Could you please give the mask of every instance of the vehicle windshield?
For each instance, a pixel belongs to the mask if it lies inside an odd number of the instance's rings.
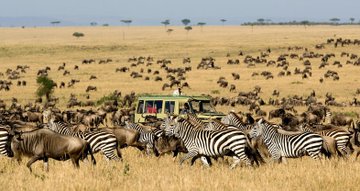
[[[189,102],[191,107],[195,114],[196,113],[212,113],[216,112],[216,111],[212,105],[211,106],[210,100],[193,100]]]

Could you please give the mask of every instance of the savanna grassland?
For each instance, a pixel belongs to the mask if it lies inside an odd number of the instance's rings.
[[[164,27],[131,27],[63,27],[41,28],[0,28],[0,72],[5,72],[7,68],[16,69],[16,65],[27,65],[31,67],[25,74],[21,73],[21,80],[27,80],[27,86],[16,86],[16,79],[10,91],[0,91],[0,98],[10,103],[12,97],[16,97],[22,104],[35,101],[37,71],[48,66],[52,68],[48,75],[59,84],[61,81],[68,82],[72,79],[79,79],[80,83],[71,88],[55,89],[54,96],[59,97],[59,107],[64,109],[71,93],[75,94],[79,100],[85,100],[87,85],[97,86],[97,92],[90,92],[90,99],[95,101],[117,89],[124,94],[133,91],[140,93],[170,94],[172,90],[161,91],[164,82],[155,82],[153,74],[143,74],[150,77],[149,82],[141,78],[136,79],[130,78],[130,73],[115,73],[116,68],[131,65],[126,61],[132,56],[153,56],[155,60],[167,58],[172,61],[172,67],[184,67],[181,60],[185,57],[191,57],[192,71],[185,75],[191,89],[184,88],[185,93],[190,95],[203,94],[231,97],[236,96],[239,91],[250,91],[258,84],[262,89],[261,96],[266,102],[274,89],[280,90],[280,97],[297,95],[306,96],[314,89],[320,102],[324,100],[325,94],[330,91],[338,102],[348,102],[352,100],[359,85],[360,66],[345,65],[347,58],[339,56],[343,51],[360,55],[360,47],[353,45],[335,48],[331,45],[325,45],[325,49],[315,50],[315,44],[325,43],[328,38],[339,38],[360,39],[360,27],[356,26],[278,26],[265,27],[235,26],[204,26],[202,31],[197,26],[187,34],[183,27],[171,27],[175,30],[169,35]],[[98,164],[94,167],[83,162],[79,170],[74,170],[70,162],[56,162],[50,160],[50,173],[43,172],[41,162],[34,163],[32,175],[25,166],[26,157],[20,165],[4,157],[0,157],[0,177],[1,189],[16,190],[145,190],[358,190],[360,163],[352,157],[348,159],[315,161],[309,158],[287,160],[288,164],[269,164],[256,168],[239,167],[234,170],[229,169],[227,159],[214,162],[214,166],[210,168],[202,167],[198,161],[192,168],[188,163],[178,166],[178,159],[174,162],[170,155],[159,158],[144,155],[135,149],[129,148],[123,150],[124,162],[107,162],[97,154]],[[276,60],[279,55],[285,53],[295,53],[301,55],[305,50],[296,50],[288,51],[287,47],[301,46],[317,53],[333,53],[337,56],[329,60],[330,66],[319,70],[320,58],[310,59],[313,69],[311,78],[303,80],[299,74],[279,78],[277,74],[281,69],[274,66],[268,67],[263,63],[253,68],[248,68],[243,62],[244,56],[238,56],[239,51],[243,51],[244,55],[258,56],[269,47],[272,51],[268,60]],[[202,57],[215,57],[215,65],[220,66],[222,70],[197,70],[196,67]],[[237,91],[233,94],[227,89],[220,88],[216,82],[220,76],[224,76],[230,84],[236,85]],[[326,78],[323,84],[318,81],[328,69],[338,71],[340,78],[339,82]],[[167,75],[157,64],[147,67],[140,65],[129,70],[139,72],[141,68],[160,71],[160,76],[165,80]],[[81,65],[83,59],[93,59],[97,60],[111,58],[112,63]],[[261,72],[266,70],[273,73],[274,79],[267,80],[262,76],[251,77],[252,72]],[[303,62],[296,59],[289,59],[289,70],[293,72],[295,67],[304,68]],[[226,112],[232,109],[239,111],[247,111],[247,107],[220,106],[218,110]],[[358,107],[333,107],[333,111],[352,111],[360,114]],[[63,77],[63,71],[58,72],[57,68],[65,62],[70,75]],[[240,59],[240,65],[226,65],[227,59]],[[84,33],[86,37],[76,38],[71,35],[76,31]],[[240,74],[240,80],[234,81],[231,75],[232,71]],[[339,69],[331,64],[335,61],[340,61],[343,67]],[[97,80],[88,80],[91,75],[97,76]],[[80,70],[74,70],[75,65],[79,66]],[[267,111],[274,107],[266,106]]]

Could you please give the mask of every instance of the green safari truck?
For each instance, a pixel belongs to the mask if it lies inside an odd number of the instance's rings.
[[[176,95],[144,95],[138,97],[134,121],[140,123],[145,122],[145,116],[154,116],[159,119],[164,119],[169,114],[184,116],[188,113],[196,114],[198,118],[206,122],[210,119],[221,119],[224,115],[223,113],[217,112],[211,103],[210,97],[206,96],[198,96]]]

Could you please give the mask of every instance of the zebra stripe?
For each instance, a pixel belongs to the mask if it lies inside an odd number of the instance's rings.
[[[303,131],[316,133],[323,136],[326,136],[334,138],[336,142],[336,145],[339,151],[344,155],[349,154],[348,145],[350,141],[351,135],[351,133],[343,129],[337,128],[333,128],[324,130],[316,131],[310,127],[306,125],[301,126],[301,127]]]
[[[221,119],[221,123],[232,126],[236,127],[240,130],[244,132],[247,132],[251,130],[253,126],[254,125],[247,125],[243,123],[241,119],[236,113],[232,112],[229,113],[229,114],[225,116]]]
[[[238,129],[238,128],[233,126],[227,125],[226,125],[215,119],[211,119],[207,125],[205,129],[208,130],[218,130],[233,129]]]
[[[5,156],[12,157],[13,155],[13,154],[10,147],[12,146],[10,146],[9,137],[9,133],[7,129],[2,127],[0,127],[0,154]]]
[[[108,160],[121,160],[121,154],[118,145],[116,137],[111,133],[99,130],[95,131],[87,132],[72,132],[65,123],[60,121],[56,122],[52,120],[50,120],[48,124],[48,128],[60,134],[68,135],[81,138],[88,142],[90,145],[92,152],[95,153],[102,151],[102,152]],[[114,155],[114,150],[116,150],[118,156]]]
[[[155,131],[148,131],[142,126],[136,123],[125,122],[126,124],[126,128],[137,130],[140,134],[138,141],[141,143],[144,143],[146,146],[146,153],[149,155],[151,152],[151,150],[154,150],[154,146],[155,136],[156,136],[154,132]],[[157,135],[159,135],[163,132],[157,131],[156,130]]]
[[[205,129],[203,128],[206,127],[206,124],[197,117],[196,114],[187,113],[189,114],[187,114],[188,120],[195,128]]]
[[[248,165],[252,165],[249,159],[245,153],[245,149],[247,146],[247,140],[243,132],[236,130],[230,129],[218,131],[209,131],[200,129],[196,129],[186,120],[179,122],[175,120],[172,122],[166,121],[167,126],[164,133],[168,136],[172,136],[173,135],[178,138],[182,139],[188,152],[180,161],[181,165],[186,159],[200,157],[200,156],[217,157],[226,155],[230,150],[234,155],[234,161],[230,168],[234,168],[242,160]]]
[[[315,133],[306,132],[298,134],[291,135],[287,135],[278,133],[277,128],[278,127],[260,119],[250,132],[250,137],[255,137],[262,136],[263,139],[268,148],[271,155],[274,160],[280,160],[284,157],[291,157],[293,158],[300,157],[307,154],[311,156],[314,159],[319,159],[320,152],[323,145],[323,140],[321,136]]]

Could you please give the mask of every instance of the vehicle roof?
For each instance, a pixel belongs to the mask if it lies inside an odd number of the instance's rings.
[[[187,99],[204,100],[210,100],[211,97],[209,96],[200,96],[184,95],[152,95],[148,94],[146,95],[141,95],[140,94],[139,99],[155,99],[153,98],[158,99]]]

